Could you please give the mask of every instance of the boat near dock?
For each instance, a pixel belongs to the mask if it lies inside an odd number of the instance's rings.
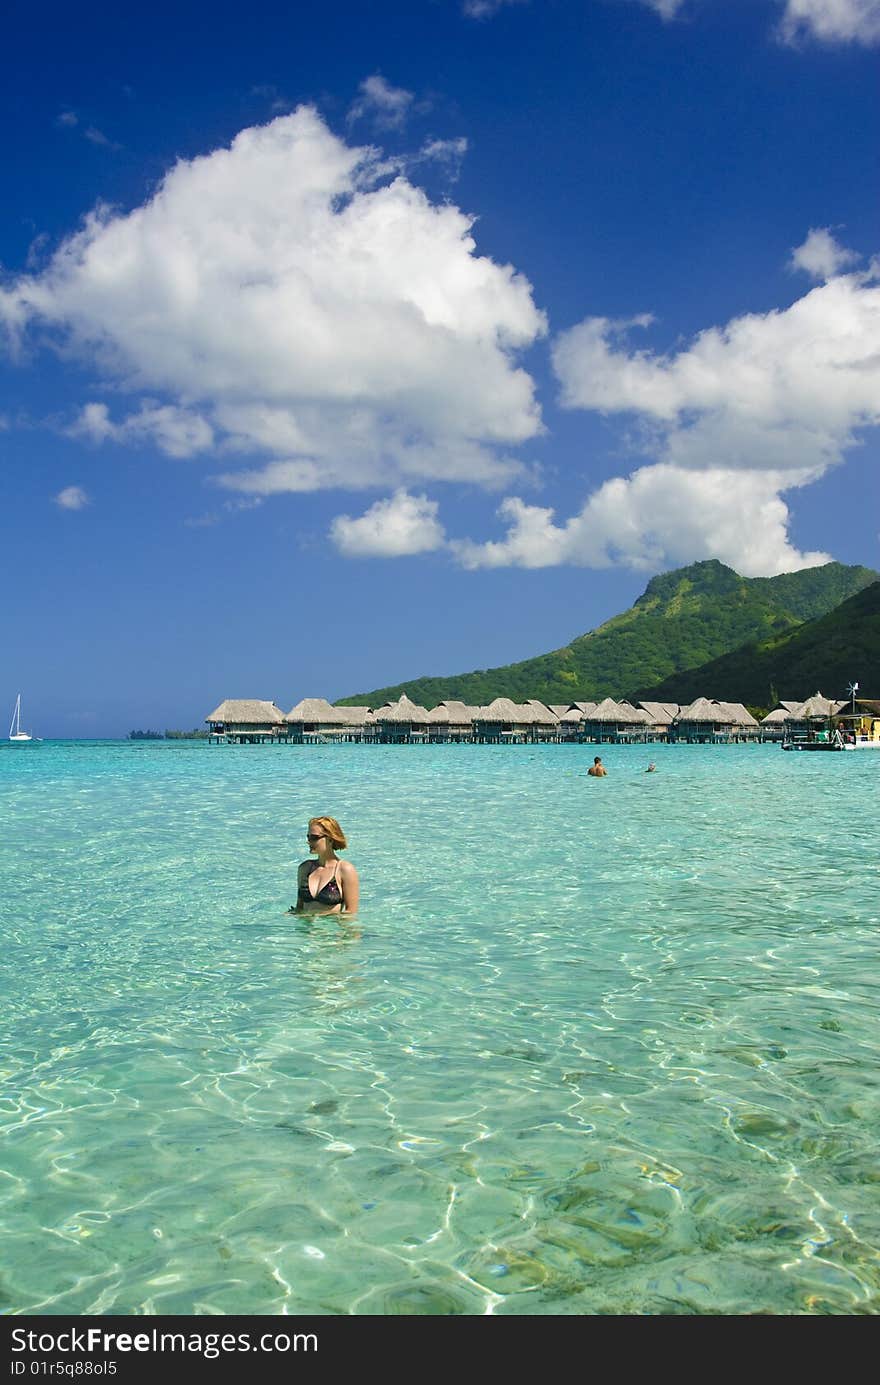
[[[782,743],[783,750],[804,751],[833,751],[880,750],[880,700],[858,699],[853,695],[850,701],[828,715],[825,724],[804,728],[787,728]]]

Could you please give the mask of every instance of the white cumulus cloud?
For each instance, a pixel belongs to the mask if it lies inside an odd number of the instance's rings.
[[[266,467],[265,494],[280,488],[279,462],[290,468],[291,489],[301,489],[303,470],[326,486],[404,486],[412,479],[458,479],[470,465],[478,482],[498,486],[522,468],[508,450],[542,430],[533,382],[516,357],[547,329],[528,282],[511,267],[477,254],[470,217],[449,202],[435,204],[406,177],[383,178],[379,152],[350,145],[332,133],[314,109],[305,108],[240,133],[228,148],[176,164],[147,203],[126,214],[98,206],[38,274],[25,275],[0,290],[0,321],[12,342],[54,340],[116,386],[141,395],[141,408],[120,424],[92,415],[93,431],[134,441],[149,433],[174,456],[206,449],[244,454],[241,488],[253,494],[260,465]],[[223,484],[236,487],[232,469]]]
[[[54,503],[63,509],[71,511],[79,511],[91,503],[86,491],[81,487],[76,485],[72,485],[63,489],[53,497]]]
[[[96,443],[111,441],[122,443],[131,442],[140,443],[152,441],[167,455],[177,458],[190,457],[209,448],[213,441],[213,429],[199,414],[174,406],[153,404],[146,400],[138,410],[117,424],[111,420],[108,406],[104,403],[92,402],[83,406],[77,419],[68,431],[73,436],[85,437]]]
[[[361,82],[359,90],[360,94],[349,112],[351,120],[369,117],[378,129],[400,129],[404,124],[414,102],[414,94],[406,89],[392,86],[381,74],[373,74]]]
[[[498,511],[510,526],[503,540],[481,544],[457,540],[450,544],[460,563],[467,568],[514,566],[533,568],[571,564],[597,568],[620,564],[650,571],[707,558],[718,558],[745,576],[777,574],[827,562],[830,555],[818,552],[801,553],[788,542],[788,508],[778,493],[781,484],[793,485],[792,477],[764,471],[731,471],[718,468],[697,472],[662,464],[641,468],[630,477],[609,479],[591,496],[578,514],[557,525],[552,509],[527,504],[517,497],[507,497]]]
[[[791,251],[790,267],[794,270],[802,270],[816,280],[823,281],[835,276],[843,270],[857,263],[860,257],[857,253],[840,245],[829,228],[811,228],[804,242]]]
[[[445,545],[445,532],[437,517],[438,504],[423,495],[413,495],[399,489],[392,497],[377,502],[358,518],[342,515],[336,517],[331,526],[330,537],[339,550],[347,557],[382,556],[401,557],[435,550]]]
[[[598,566],[616,562],[650,568],[715,556],[746,575],[773,574],[827,561],[826,553],[799,551],[789,538],[789,511],[782,494],[818,479],[856,443],[862,430],[880,423],[880,290],[875,270],[834,277],[783,310],[738,317],[724,326],[708,328],[675,354],[664,355],[631,346],[632,331],[652,326],[648,314],[622,324],[591,317],[556,339],[552,355],[565,407],[633,417],[642,426],[645,448],[655,463],[603,484],[571,519],[557,524],[552,510],[507,497],[500,509],[509,529],[501,541],[480,544],[456,540],[451,548],[467,567],[515,565],[533,567],[575,563]],[[821,256],[800,249],[815,268]],[[841,249],[824,244],[840,262]]]
[[[632,412],[653,424],[658,460],[698,469],[717,466],[819,475],[854,443],[858,429],[880,423],[880,290],[874,272],[834,277],[783,310],[747,315],[701,332],[692,343],[673,356],[628,347],[628,326],[593,317],[560,336],[552,354],[565,406],[609,413]]]
[[[788,42],[796,42],[805,36],[831,43],[852,42],[870,45],[880,42],[880,0],[787,0],[780,27],[781,36]]]

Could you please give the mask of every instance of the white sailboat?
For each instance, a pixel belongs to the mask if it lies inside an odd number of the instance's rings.
[[[28,743],[34,741],[35,738],[29,733],[21,729],[21,715],[20,711],[21,697],[20,692],[17,697],[10,727],[9,738],[9,742],[20,743]]]

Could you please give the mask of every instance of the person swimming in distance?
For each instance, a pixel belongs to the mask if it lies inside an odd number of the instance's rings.
[[[646,773],[656,772],[656,765],[654,762],[650,762],[645,772]]]
[[[339,859],[335,852],[347,848],[347,840],[337,820],[329,816],[322,816],[309,820],[307,835],[309,850],[317,856],[317,861],[308,858],[299,864],[297,878],[297,902],[287,913],[330,913],[352,915],[357,912],[359,900],[359,877],[353,863]]]
[[[607,775],[607,771],[602,762],[601,757],[595,755],[593,764],[588,771],[588,775],[594,777],[599,777]]]

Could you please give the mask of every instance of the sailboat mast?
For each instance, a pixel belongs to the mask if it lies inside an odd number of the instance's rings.
[[[21,694],[19,693],[17,697],[9,734],[10,738],[14,735],[18,734],[20,730],[20,704]]]

